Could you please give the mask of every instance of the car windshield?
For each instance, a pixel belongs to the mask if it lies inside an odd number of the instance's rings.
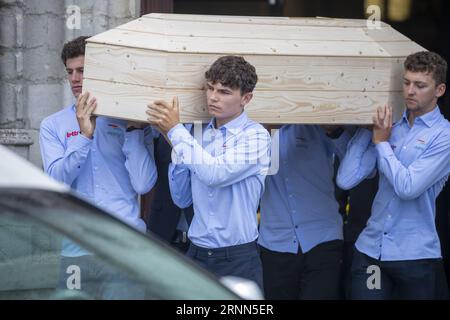
[[[170,248],[150,237],[140,233],[97,208],[69,194],[39,190],[12,189],[8,190],[0,189],[0,299],[237,299],[238,297],[210,275]]]

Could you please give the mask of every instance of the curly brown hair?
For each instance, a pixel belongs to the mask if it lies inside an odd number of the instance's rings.
[[[421,72],[430,73],[432,77],[435,81],[437,85],[444,83],[446,83],[447,63],[440,55],[434,52],[428,51],[421,51],[410,55],[405,59],[404,66],[405,70],[413,72]]]
[[[64,44],[61,54],[61,58],[65,66],[66,64],[67,59],[75,58],[79,56],[84,56],[85,54],[86,39],[90,37],[91,36],[80,36]]]
[[[208,82],[219,83],[232,89],[240,89],[241,94],[252,92],[256,85],[258,79],[255,67],[246,61],[242,56],[222,56],[214,62],[205,74],[205,77]]]

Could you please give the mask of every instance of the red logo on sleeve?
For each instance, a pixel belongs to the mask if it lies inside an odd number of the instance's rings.
[[[82,133],[79,131],[71,131],[73,132],[68,132],[66,133],[66,137],[69,138],[73,136],[76,136]]]

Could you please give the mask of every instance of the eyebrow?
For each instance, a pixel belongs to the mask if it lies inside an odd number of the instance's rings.
[[[404,77],[404,81],[412,82],[418,84],[426,84],[426,82],[420,81],[415,81],[405,78]]]

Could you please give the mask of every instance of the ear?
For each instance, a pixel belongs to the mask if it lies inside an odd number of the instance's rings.
[[[245,93],[242,97],[241,100],[241,104],[243,107],[249,103],[253,97],[253,93],[251,92],[247,92],[249,93]]]
[[[446,90],[446,85],[443,83],[439,84],[436,88],[436,98],[439,98],[444,95],[444,94]]]

